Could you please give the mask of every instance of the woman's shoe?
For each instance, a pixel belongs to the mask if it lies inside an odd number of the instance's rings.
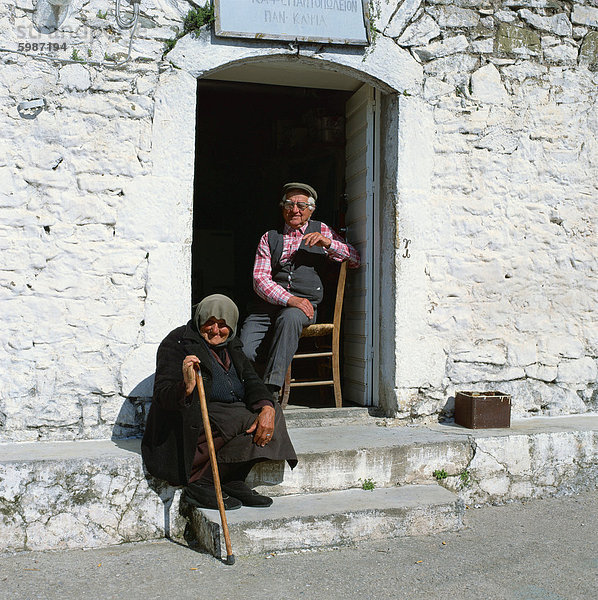
[[[182,494],[182,498],[189,504],[198,508],[219,509],[215,488],[209,485],[202,485],[195,483],[190,483],[185,489]],[[222,493],[224,506],[226,510],[232,510],[240,508],[243,503],[238,499],[227,494],[223,488]]]
[[[232,481],[222,485],[222,490],[242,502],[243,505],[251,507],[269,507],[273,502],[272,498],[260,494],[248,486],[242,481]]]

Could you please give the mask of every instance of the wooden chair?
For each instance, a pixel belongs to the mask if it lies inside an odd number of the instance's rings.
[[[281,393],[281,405],[283,409],[287,406],[291,388],[295,387],[318,386],[333,386],[334,390],[335,404],[338,409],[342,406],[342,400],[340,378],[340,329],[347,267],[347,261],[341,263],[338,278],[333,319],[333,323],[317,323],[304,327],[300,338],[316,338],[331,335],[331,346],[329,351],[300,353],[293,355],[293,360],[309,358],[323,358],[330,359],[332,363],[332,380],[326,380],[319,379],[295,381],[291,376],[292,362],[287,371],[284,384]]]

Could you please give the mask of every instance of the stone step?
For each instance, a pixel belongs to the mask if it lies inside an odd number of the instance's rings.
[[[465,436],[456,435],[449,430],[444,431],[441,435],[426,428],[416,427],[380,427],[370,423],[362,425],[351,425],[326,428],[312,428],[304,427],[290,430],[290,435],[300,460],[296,468],[292,471],[286,463],[262,463],[254,467],[247,481],[261,492],[271,496],[306,493],[312,493],[360,487],[362,480],[371,479],[380,487],[386,487],[418,483],[427,484],[436,482],[432,473],[437,469],[444,469],[453,473],[465,469],[473,454],[472,442]]]
[[[374,425],[294,428],[289,431],[301,462],[293,472],[283,463],[257,465],[249,479],[260,491],[278,498],[295,494],[330,492],[358,488],[366,478],[375,481],[378,488],[436,483],[433,472],[441,469],[447,476],[440,481],[444,487],[456,492],[468,504],[496,503],[595,489],[598,484],[598,415],[514,421],[510,430],[469,430],[450,425],[379,427]],[[9,551],[96,547],[168,536],[180,538],[187,522],[179,513],[180,490],[148,476],[144,471],[140,454],[140,439],[118,441],[36,442],[0,444],[0,549]]]
[[[370,410],[366,407],[316,408],[311,408],[293,405],[288,405],[284,412],[286,422],[289,429],[309,427],[324,427],[339,426],[361,424],[373,424],[374,419],[370,414]]]
[[[298,496],[288,496],[275,499],[273,505],[266,509],[244,507],[226,513],[233,552],[237,556],[346,545],[360,541],[452,531],[463,528],[464,503],[455,494],[437,485],[410,485],[391,488],[377,488],[373,490],[354,489]],[[192,509],[190,521],[199,547],[219,558],[226,553],[220,523],[220,516],[217,510]]]

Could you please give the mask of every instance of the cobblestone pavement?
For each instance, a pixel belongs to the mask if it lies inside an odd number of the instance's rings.
[[[226,566],[211,557],[167,541],[126,545],[97,550],[24,553],[0,556],[0,598],[12,600],[127,599],[226,600],[244,597],[287,599],[446,599],[569,600],[594,598],[598,579],[598,492],[580,495],[466,510],[466,529],[456,533],[362,543],[354,547],[267,556],[238,557],[235,566]]]

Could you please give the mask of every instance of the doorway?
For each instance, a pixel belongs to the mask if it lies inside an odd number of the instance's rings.
[[[248,302],[253,294],[251,275],[256,246],[263,232],[281,225],[279,194],[283,184],[289,181],[304,181],[314,186],[318,192],[318,203],[314,218],[324,221],[339,232],[344,225],[348,206],[346,193],[351,184],[346,181],[347,158],[346,137],[347,107],[353,91],[210,80],[199,80],[197,94],[195,180],[192,261],[192,303],[211,293],[222,293],[231,297],[240,308],[240,323],[245,316]],[[356,365],[364,371],[359,386],[355,387],[356,369],[355,359],[346,366],[354,383],[347,382],[348,387],[359,391],[345,396],[346,404],[372,404],[372,323],[371,298],[364,298],[355,285],[354,301],[360,309],[346,320],[353,338],[344,345],[354,350],[356,341],[364,363]],[[299,403],[313,403],[318,393],[312,389],[298,399]],[[354,279],[363,287],[364,278],[373,279],[371,266]],[[362,332],[355,332],[355,316],[366,315]],[[321,321],[331,300],[329,296],[318,311]],[[366,240],[360,239],[361,246],[360,253],[364,253]],[[326,285],[327,290],[334,290],[334,285]]]

